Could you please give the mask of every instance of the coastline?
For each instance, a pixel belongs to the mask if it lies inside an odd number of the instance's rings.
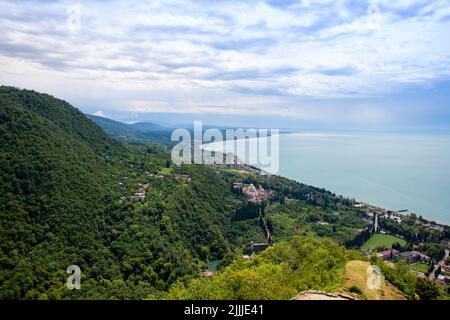
[[[402,215],[404,217],[414,214],[418,217],[420,217],[428,224],[439,226],[445,228],[449,228],[450,224],[434,219],[424,216],[420,213],[416,212],[410,212],[406,207],[400,210],[390,209],[375,203],[369,201],[365,201],[359,200],[353,196],[344,195],[324,187],[315,186],[315,185],[303,182],[293,177],[277,173],[275,174],[266,171],[263,167],[256,165],[246,163],[237,157],[234,153],[230,153],[233,157],[238,159],[238,162],[230,166],[239,165],[243,165],[253,171],[258,171],[260,175],[272,176],[277,176],[292,180],[293,181],[330,192],[344,198],[349,199],[355,200],[356,204],[359,204],[383,214],[387,214],[399,217],[401,219]],[[217,145],[217,142],[212,143],[204,144],[199,147],[203,150],[207,150],[212,151],[216,149],[208,149],[204,147],[213,147]],[[284,132],[279,135],[286,135],[299,134],[303,136],[305,133],[307,137],[309,133],[301,132]],[[223,141],[223,143],[227,143],[231,141]],[[317,136],[323,137],[319,133]],[[325,136],[330,136],[328,135],[322,135]]]

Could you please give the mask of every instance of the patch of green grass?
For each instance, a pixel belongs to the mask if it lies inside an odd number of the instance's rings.
[[[163,168],[160,170],[160,174],[167,175],[172,173],[173,169],[174,168],[171,167],[167,168]]]
[[[419,272],[426,273],[428,270],[428,265],[424,263],[420,262],[416,262],[418,263],[411,264],[410,266],[412,270]]]
[[[400,243],[402,246],[406,244],[406,241],[400,238],[396,237],[392,235],[382,234],[375,234],[371,236],[371,237],[368,241],[363,244],[362,249],[367,250],[376,249],[374,248],[383,247],[390,249],[394,243]]]

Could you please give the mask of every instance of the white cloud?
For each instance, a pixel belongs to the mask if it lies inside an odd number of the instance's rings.
[[[100,1],[81,1],[80,28],[73,30],[67,25],[69,1],[54,1],[43,4],[38,1],[21,2],[0,0],[0,79],[2,83],[38,89],[90,106],[101,105],[104,110],[115,109],[149,111],[233,113],[276,113],[277,109],[286,114],[307,115],[297,106],[296,97],[333,98],[383,96],[412,83],[423,86],[450,78],[450,7],[447,1],[412,0],[397,2],[382,0],[356,4],[351,1],[301,1],[291,6],[274,6],[264,2],[212,1],[112,1],[107,4]],[[368,5],[375,5],[381,10],[376,29],[368,22],[367,11]]]
[[[105,113],[103,111],[99,110],[93,114],[96,116],[102,117],[106,117]]]

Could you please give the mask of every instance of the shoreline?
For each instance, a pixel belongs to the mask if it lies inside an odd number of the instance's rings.
[[[235,159],[239,159],[240,161],[233,164],[223,164],[223,166],[239,167],[243,169],[242,166],[248,168],[246,171],[244,168],[244,171],[250,172],[255,171],[260,175],[265,176],[276,176],[294,181],[301,184],[307,185],[314,188],[321,189],[334,194],[338,197],[341,197],[355,201],[355,205],[362,205],[362,207],[369,207],[378,211],[378,214],[393,215],[393,216],[402,217],[410,216],[412,214],[416,215],[418,220],[420,216],[428,224],[434,225],[445,228],[450,228],[450,224],[444,223],[436,220],[432,220],[421,214],[413,212],[409,212],[409,209],[404,209],[396,211],[392,209],[388,209],[379,205],[365,201],[360,201],[354,197],[348,196],[343,195],[323,187],[320,187],[299,181],[297,179],[278,174],[273,174],[255,165],[251,165],[241,160],[234,154],[232,154]],[[203,147],[209,144],[200,146],[202,150],[206,150]]]

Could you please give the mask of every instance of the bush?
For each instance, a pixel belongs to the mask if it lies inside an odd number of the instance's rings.
[[[349,290],[351,293],[355,293],[356,294],[361,295],[363,294],[362,290],[358,287],[354,285],[355,286],[350,287]]]

